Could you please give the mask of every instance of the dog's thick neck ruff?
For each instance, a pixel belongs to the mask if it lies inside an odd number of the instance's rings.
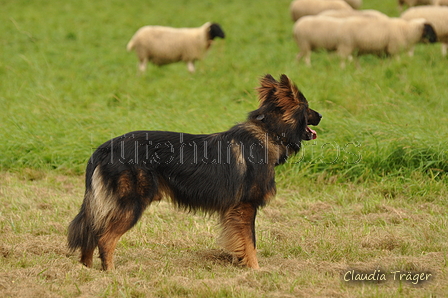
[[[314,139],[317,135],[308,125],[318,125],[321,115],[308,107],[308,101],[285,74],[277,81],[269,74],[262,78],[258,89],[260,105],[255,111],[250,112],[246,121],[220,133],[198,135],[185,133],[162,131],[134,131],[110,140],[99,146],[89,160],[86,170],[86,191],[80,211],[70,224],[68,231],[68,245],[73,250],[81,248],[81,262],[88,267],[92,267],[94,250],[98,247],[103,270],[114,269],[113,254],[119,238],[137,223],[143,212],[152,202],[167,198],[180,208],[218,214],[222,228],[220,243],[244,265],[255,269],[259,268],[255,246],[255,219],[258,209],[268,203],[276,194],[274,167],[286,161],[289,156],[299,151],[302,141]]]

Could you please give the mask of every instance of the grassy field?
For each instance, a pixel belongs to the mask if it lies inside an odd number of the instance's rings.
[[[448,90],[446,82],[447,58],[441,56],[439,44],[417,46],[414,57],[384,58],[364,56],[342,70],[334,53],[312,53],[312,68],[294,60],[298,50],[292,38],[292,24],[288,11],[289,1],[149,1],[67,1],[2,1],[0,43],[0,207],[0,297],[443,297],[448,291],[448,207],[446,201],[448,194]],[[99,270],[99,260],[95,260],[94,269],[83,268],[78,263],[78,255],[69,253],[66,247],[66,227],[80,207],[84,190],[83,175],[86,163],[94,148],[110,138],[132,130],[167,130],[201,133],[222,131],[245,118],[247,113],[257,107],[256,88],[260,77],[268,72],[277,77],[283,72],[293,79],[308,99],[312,108],[324,115],[317,129],[319,138],[306,144],[296,157],[277,169],[277,199],[258,214],[257,227],[260,270],[254,271],[232,265],[232,258],[220,249],[215,240],[219,230],[214,217],[180,212],[164,202],[151,206],[136,227],[122,237],[116,252],[116,271],[106,273]],[[197,63],[196,73],[190,74],[182,63],[159,67],[149,65],[146,74],[138,76],[136,54],[125,52],[126,43],[139,27],[150,24],[190,27],[200,26],[207,21],[220,22],[226,34],[226,39],[216,41],[205,59]],[[364,0],[363,8],[374,8],[393,16],[399,15],[394,1]],[[347,282],[358,273],[372,274],[376,271],[378,279],[383,274],[387,281]],[[405,281],[427,273],[428,281]]]

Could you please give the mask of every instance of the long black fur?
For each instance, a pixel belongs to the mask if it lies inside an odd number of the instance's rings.
[[[111,242],[133,226],[152,201],[168,197],[180,208],[220,214],[228,249],[235,251],[241,260],[252,254],[255,261],[246,261],[246,265],[257,268],[258,264],[253,253],[246,253],[249,246],[255,247],[255,218],[257,209],[265,205],[276,193],[274,167],[285,162],[289,156],[300,150],[302,140],[308,140],[313,137],[307,125],[318,125],[321,115],[309,108],[305,98],[284,74],[278,83],[271,75],[265,75],[259,88],[260,108],[249,113],[247,121],[236,125],[227,131],[213,134],[195,134],[161,131],[134,131],[112,139],[99,146],[89,160],[86,171],[86,194],[79,213],[69,226],[68,245],[73,250],[81,247],[82,255],[81,262],[91,267],[91,253],[99,245],[104,270],[114,268],[107,256],[112,254],[115,247]],[[250,222],[250,230],[244,231],[246,221]],[[247,237],[251,238],[252,244],[248,245]]]

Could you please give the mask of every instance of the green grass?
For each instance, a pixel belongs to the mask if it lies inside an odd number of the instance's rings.
[[[448,107],[446,81],[447,58],[440,55],[440,45],[418,45],[413,58],[403,54],[397,59],[365,56],[341,70],[336,54],[321,52],[312,54],[312,68],[294,60],[298,50],[292,38],[292,25],[288,10],[290,1],[132,1],[16,1],[2,1],[0,43],[0,175],[0,235],[0,296],[60,296],[189,297],[356,296],[378,297],[443,295],[447,289],[447,236]],[[312,108],[324,115],[317,129],[318,139],[303,144],[303,150],[286,164],[277,168],[278,198],[257,217],[261,271],[255,272],[234,266],[215,244],[216,228],[214,219],[174,211],[163,203],[150,208],[136,227],[122,238],[117,253],[117,272],[108,273],[83,269],[76,266],[77,256],[69,254],[65,249],[66,226],[76,213],[82,198],[82,178],[87,160],[96,147],[112,137],[134,130],[169,130],[196,133],[211,133],[224,130],[245,119],[247,113],[257,107],[256,88],[260,77],[268,72],[277,77],[283,72],[293,79],[308,99]],[[146,75],[138,76],[136,54],[125,52],[126,43],[140,26],[152,24],[186,27],[199,26],[208,21],[220,22],[226,34],[226,39],[216,41],[205,59],[197,63],[196,74],[190,74],[182,63],[160,67],[149,65]],[[382,270],[434,271],[436,279],[420,286],[390,282],[383,284],[354,284],[341,282],[341,272],[352,268],[362,270]],[[395,2],[365,0],[363,8],[374,8],[393,16],[399,15]]]
[[[344,70],[339,69],[336,56],[325,53],[313,54],[313,68],[308,68],[294,60],[297,49],[291,37],[291,24],[288,13],[288,0],[262,10],[263,4],[230,3],[225,5],[198,3],[193,5],[144,3],[125,5],[118,1],[109,3],[69,2],[62,4],[34,1],[30,4],[16,2],[7,4],[1,18],[6,27],[0,36],[4,50],[0,66],[2,117],[2,153],[0,166],[4,171],[28,168],[58,170],[63,173],[82,173],[87,159],[94,148],[109,138],[132,130],[153,129],[208,133],[224,130],[245,118],[247,112],[255,108],[257,104],[254,90],[262,73],[271,73],[275,76],[285,72],[298,84],[314,108],[325,116],[318,129],[319,139],[311,145],[305,144],[313,154],[301,153],[305,161],[312,160],[311,173],[329,171],[351,181],[363,175],[369,178],[391,174],[408,175],[416,170],[444,172],[448,169],[444,121],[447,108],[444,75],[444,60],[440,55],[438,46],[418,46],[414,59],[403,55],[399,61],[368,56],[360,59],[360,69],[351,64]],[[220,21],[227,34],[227,39],[217,41],[206,59],[198,63],[197,74],[189,75],[184,64],[175,64],[160,68],[150,66],[145,76],[136,76],[136,56],[125,51],[125,45],[136,29],[143,24],[170,24],[174,26],[197,26],[208,20]],[[192,16],[184,20],[173,17],[180,12]]]

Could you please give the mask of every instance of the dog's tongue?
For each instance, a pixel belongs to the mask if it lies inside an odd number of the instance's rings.
[[[312,129],[311,128],[307,126],[306,128],[308,131],[309,132],[312,134],[312,139],[316,139],[317,137],[317,132]]]

